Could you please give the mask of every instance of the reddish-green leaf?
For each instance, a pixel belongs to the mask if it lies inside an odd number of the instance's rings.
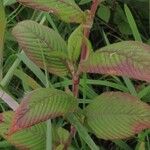
[[[30,149],[31,150],[45,150],[46,148],[46,127],[47,127],[45,122],[38,124],[37,124],[33,126],[22,130],[14,133],[15,134],[10,135],[10,136],[7,134],[13,117],[14,113],[9,111],[10,112],[5,112],[0,114],[0,135],[6,139],[9,142],[20,150]],[[61,127],[56,126],[52,126],[53,145],[53,149],[54,148],[58,147],[58,145],[62,145],[63,148],[64,146],[64,145],[67,141],[69,137],[69,132],[65,129]]]
[[[99,96],[90,104],[89,104],[85,110],[86,122],[96,136],[103,139],[109,140],[118,139],[122,139],[127,138],[133,136],[138,133],[144,129],[150,128],[150,106],[145,103],[144,103],[137,98],[126,93],[116,92],[106,92]]]
[[[94,53],[91,53],[91,54],[87,60],[83,61],[80,65],[80,70],[81,72],[98,73],[112,75],[120,75],[129,77],[141,80],[150,81],[150,46],[140,42],[129,41],[125,41],[123,42],[115,43],[100,49]]]
[[[40,88],[30,93],[26,96],[23,99],[18,109],[16,110],[15,115],[13,119],[13,123],[12,124],[10,133],[14,132],[21,129],[26,128],[38,123],[46,120],[50,118],[55,118],[61,116],[63,116],[69,113],[74,112],[77,108],[77,100],[73,96],[69,95],[62,91],[54,89],[46,88]]]
[[[18,24],[16,27],[15,26],[12,32],[15,37],[19,43],[20,47],[24,50],[28,57],[36,64],[43,69],[45,69],[45,64],[47,69],[50,73],[51,73],[55,74],[59,76],[63,76],[67,74],[68,72],[68,70],[66,66],[66,59],[67,47],[65,42],[58,33],[57,33],[53,30],[45,26],[39,24],[33,21],[25,21],[18,23]]]
[[[66,22],[70,22],[81,23],[85,21],[85,15],[84,13],[78,6],[74,1],[75,0],[16,0],[19,2],[25,5],[26,6],[28,6],[32,8],[37,9],[44,11],[49,12],[54,14],[62,20]]]
[[[20,150],[30,149],[31,150],[44,150],[46,147],[46,125],[45,123],[41,123],[37,125],[31,127],[20,131],[15,133],[10,136],[7,135],[8,130],[11,124],[11,121],[14,114],[13,112],[5,112],[1,114],[0,123],[0,135],[6,139],[9,142],[13,145],[17,147]]]

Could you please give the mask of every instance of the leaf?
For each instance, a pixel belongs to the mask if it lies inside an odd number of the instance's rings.
[[[8,130],[8,129],[10,125],[13,114],[13,112],[11,111],[7,111],[9,112],[0,113],[0,134],[2,137],[6,137]]]
[[[37,125],[33,126],[30,128],[25,129],[15,133],[10,136],[7,135],[8,129],[10,127],[11,121],[13,117],[14,113],[12,112],[5,112],[1,114],[0,123],[0,135],[6,139],[9,142],[13,145],[14,145],[21,150],[29,149],[36,150],[42,150],[46,148],[46,129],[46,125],[45,123],[41,123]]]
[[[83,42],[87,45],[88,51],[92,52],[90,51],[92,51],[92,47],[89,41],[83,34],[83,27],[81,24],[80,26],[76,28],[70,36],[68,40],[68,52],[69,58],[73,61],[77,61],[79,58],[81,51],[81,49]]]
[[[45,1],[41,0],[17,0],[17,1],[26,6],[28,6],[32,8],[44,11],[49,12],[54,14],[62,20],[66,22],[68,22],[83,23],[85,20],[85,15],[84,13],[78,6],[74,1],[74,0],[44,0]]]
[[[55,74],[59,76],[63,76],[67,74],[68,72],[68,70],[66,66],[66,55],[67,47],[65,42],[60,36],[60,35],[53,30],[45,26],[39,24],[33,21],[26,20],[28,21],[23,21],[19,23],[14,27],[12,32],[15,37],[17,40],[20,46],[31,60],[40,67],[40,68],[45,69],[44,62],[45,59],[45,61],[47,69],[50,73]]]
[[[107,140],[122,139],[127,138],[133,136],[141,131],[145,129],[150,128],[150,106],[145,103],[144,103],[137,98],[126,93],[116,92],[106,92],[97,97],[92,103],[88,105],[85,109],[86,122],[93,132],[98,138],[101,138]]]
[[[30,149],[33,150],[42,150],[46,149],[46,127],[45,123],[41,123],[39,124],[26,129],[22,130],[18,132],[16,132],[13,134],[7,137],[7,139],[10,143],[14,145],[20,150]]]
[[[46,149],[46,124],[45,122],[38,124],[26,129],[24,129],[9,136],[8,135],[7,133],[9,128],[11,124],[11,121],[13,117],[14,113],[10,111],[9,112],[5,112],[0,114],[0,135],[6,139],[9,142],[21,150],[27,149],[36,150],[42,150]],[[53,147],[56,147],[61,144],[62,144],[63,148],[66,141],[67,141],[70,134],[69,133],[67,130],[61,127],[56,126],[52,126],[53,142]]]
[[[113,44],[112,44],[103,48],[102,48],[94,53],[91,53],[91,54],[88,59],[80,63],[80,71],[85,72],[94,73],[98,73],[112,75],[118,75],[130,77],[136,79],[147,81],[149,82],[150,80],[150,46],[140,42],[128,41],[125,41]]]
[[[31,126],[40,122],[55,118],[61,116],[63,116],[71,112],[74,112],[77,108],[77,100],[73,96],[69,95],[62,91],[54,89],[46,88],[40,88],[31,92],[23,98],[19,107],[16,111],[14,116],[13,121],[10,132],[10,134],[17,131]]]
[[[98,17],[105,21],[106,22],[108,22],[110,18],[110,11],[109,7],[106,6],[102,4],[101,3],[100,7],[97,12]]]

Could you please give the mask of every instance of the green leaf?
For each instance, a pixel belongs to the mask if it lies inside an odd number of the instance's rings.
[[[31,92],[23,98],[19,107],[16,111],[14,116],[13,121],[10,132],[10,134],[17,131],[31,126],[40,122],[55,118],[61,116],[63,116],[71,112],[74,112],[77,108],[77,100],[73,96],[69,95],[62,91],[54,89],[46,88],[40,88],[36,90]]]
[[[11,123],[11,121],[13,117],[14,113],[12,112],[5,112],[1,114],[0,131],[0,135],[6,139],[9,142],[13,145],[20,149],[21,150],[28,149],[37,150],[41,150],[45,149],[46,142],[46,125],[45,123],[41,123],[37,125],[33,126],[30,128],[25,129],[15,133],[10,136],[9,137],[7,133]]]
[[[68,70],[66,66],[66,59],[67,47],[65,42],[58,33],[57,33],[53,30],[45,26],[39,24],[33,21],[24,21],[19,23],[14,28],[12,32],[15,37],[19,43],[20,46],[31,60],[40,67],[40,68],[45,69],[44,62],[46,63],[47,70],[51,73],[59,76],[63,76],[67,74],[68,72]],[[43,57],[44,55],[44,59]]]
[[[95,73],[105,74],[112,75],[118,75],[130,77],[136,79],[147,81],[149,82],[150,80],[150,46],[140,42],[128,41],[125,41],[113,44],[112,44],[103,48],[102,48],[94,53],[91,53],[91,54],[88,59],[80,63],[80,71],[84,72]]]
[[[81,24],[80,26],[75,29],[77,30],[74,30],[74,31],[70,36],[68,40],[68,54],[70,59],[74,61],[77,61],[79,58],[81,51],[81,49],[83,42],[87,45],[88,51],[90,52],[92,51],[92,47],[89,41],[85,36],[84,38],[83,31],[83,27]]]
[[[75,0],[51,0],[53,1],[47,0],[35,0],[37,1],[33,0],[16,0],[19,2],[24,5],[28,6],[32,8],[37,9],[44,11],[49,12],[54,14],[62,20],[66,22],[70,22],[81,23],[85,21],[85,15],[84,13],[78,6],[74,1]]]
[[[26,129],[22,130],[18,132],[16,132],[13,134],[7,137],[7,139],[11,144],[16,146],[19,150],[24,150],[26,147],[26,149],[39,150],[46,149],[46,125],[45,123],[41,123],[39,124]]]
[[[9,112],[0,113],[0,134],[2,137],[6,137],[8,131],[12,118],[12,117],[14,113],[11,111],[7,111]]]
[[[110,17],[110,11],[109,7],[106,6],[102,4],[101,3],[100,7],[97,12],[98,17],[105,21],[106,22],[108,22]]]
[[[24,129],[9,136],[7,133],[8,133],[8,130],[11,124],[11,121],[14,115],[14,113],[10,111],[9,112],[5,112],[0,114],[1,115],[0,120],[0,135],[5,138],[8,142],[17,147],[18,149],[23,150],[26,148],[26,149],[37,150],[44,150],[46,147],[46,125],[45,121],[44,123],[37,124],[29,128],[25,129]],[[64,146],[64,145],[68,139],[70,134],[69,133],[67,130],[61,127],[56,126],[52,126],[53,142],[53,147],[57,147],[57,146],[62,144],[63,148]]]
[[[150,128],[150,106],[145,103],[144,103],[137,98],[126,93],[116,92],[106,92],[97,97],[92,103],[87,106],[85,110],[86,122],[90,128],[91,128],[93,133],[98,137],[107,140],[122,139],[127,138],[133,136],[141,131],[145,129]]]

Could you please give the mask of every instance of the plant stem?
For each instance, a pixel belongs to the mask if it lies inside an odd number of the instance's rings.
[[[95,14],[97,9],[100,2],[100,0],[93,0],[93,1],[90,11],[88,12],[89,14],[87,18],[87,21],[84,26],[84,32],[83,30],[84,34],[84,38],[85,36],[88,40],[90,32],[90,31],[92,27],[94,19]],[[81,56],[80,62],[81,61],[87,58],[89,53],[87,47],[87,45],[83,42]]]
[[[79,76],[78,75],[74,75],[73,80],[73,89],[72,87],[73,95],[76,97],[78,97],[79,85]]]
[[[92,26],[95,14],[100,1],[101,0],[93,0],[92,6],[91,7],[91,11],[90,9],[89,14],[87,18],[87,21],[84,26],[84,32],[83,30],[84,37],[88,38],[87,39],[89,38],[90,30]],[[77,97],[78,97],[79,89],[79,84],[80,80],[78,70],[77,72],[73,72],[72,75],[73,86],[72,91],[74,96]],[[69,146],[71,143],[72,138],[75,136],[76,132],[76,128],[73,126],[71,126],[70,136],[69,137],[67,141],[64,146],[63,150],[67,150]],[[83,41],[81,55],[80,61],[84,60],[87,56],[88,55],[87,46],[85,42],[84,43],[84,39]]]
[[[73,86],[72,91],[74,96],[77,97],[78,97],[79,85],[79,76],[75,74],[74,74],[72,78],[73,78]],[[71,145],[72,138],[75,136],[76,132],[76,128],[75,127],[71,125],[70,135],[69,136],[67,141],[64,145],[64,146],[63,150],[67,150],[69,146],[70,145]]]

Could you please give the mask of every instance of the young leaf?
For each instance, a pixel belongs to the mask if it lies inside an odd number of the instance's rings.
[[[33,126],[30,128],[25,129],[15,133],[10,136],[7,135],[8,130],[10,126],[12,118],[13,118],[14,113],[12,112],[5,112],[1,114],[0,123],[0,135],[10,142],[11,144],[15,146],[21,150],[28,149],[36,150],[40,150],[45,149],[46,142],[45,144],[46,138],[46,125],[45,123],[41,123],[37,125]]]
[[[75,30],[74,31],[70,36],[68,40],[68,54],[70,59],[74,61],[78,60],[81,50],[81,47],[83,39],[83,30],[82,26],[80,26]]]
[[[74,112],[77,108],[77,100],[73,96],[69,95],[62,91],[54,89],[46,88],[40,88],[30,93],[26,96],[23,99],[18,109],[16,110],[15,115],[13,119],[13,123],[12,124],[10,133],[29,127],[40,122],[44,121],[48,119],[52,119],[57,117],[66,115],[67,113]]]
[[[88,59],[80,63],[80,71],[85,72],[94,73],[98,73],[112,75],[118,75],[125,76],[141,80],[150,81],[150,46],[140,42],[129,41],[125,41],[123,42],[115,43],[100,49],[94,53],[91,53],[91,54]]]
[[[81,50],[82,44],[84,42],[86,43],[88,50],[89,48],[90,53],[92,49],[89,41],[85,36],[84,38],[83,31],[83,27],[81,24],[80,26],[75,29],[77,30],[74,30],[74,31],[70,36],[68,40],[68,52],[69,58],[73,61],[77,61],[79,58]]]
[[[19,2],[23,4],[32,8],[37,9],[44,11],[49,12],[54,14],[62,20],[66,22],[70,22],[81,23],[85,21],[85,16],[84,12],[80,9],[74,1],[75,0],[52,0],[54,1],[46,0],[35,0],[37,1],[33,0],[16,0]]]
[[[99,96],[90,104],[85,109],[86,122],[96,136],[103,139],[109,140],[118,139],[122,139],[127,138],[133,136],[138,133],[144,129],[150,128],[150,106],[145,103],[144,103],[137,98],[126,93],[116,92],[106,92]]]
[[[18,24],[16,27],[15,26],[12,32],[15,37],[19,43],[20,46],[31,60],[41,68],[44,69],[44,64],[43,55],[44,57],[47,69],[49,72],[55,74],[59,76],[63,76],[67,74],[68,72],[68,70],[66,66],[66,57],[67,47],[65,42],[58,33],[57,33],[53,30],[45,26],[39,24],[33,21],[25,21],[18,23]],[[66,53],[65,51],[66,49]]]

